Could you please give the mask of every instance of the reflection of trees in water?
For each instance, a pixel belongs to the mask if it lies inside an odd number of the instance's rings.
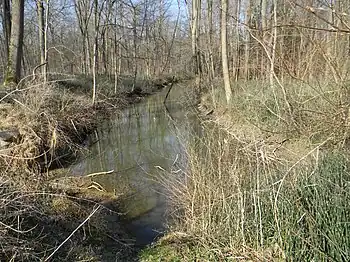
[[[170,170],[175,159],[178,158],[178,163],[185,164],[184,158],[186,145],[191,138],[195,137],[192,132],[195,132],[197,123],[183,117],[178,119],[177,123],[172,122],[167,115],[164,109],[161,96],[154,96],[143,103],[132,107],[123,111],[121,116],[116,118],[116,120],[107,122],[104,126],[93,135],[92,141],[98,141],[91,146],[91,156],[80,164],[86,167],[85,173],[90,173],[103,171],[116,170],[113,174],[96,177],[97,182],[101,184],[107,191],[125,192],[125,190],[136,193],[130,195],[130,201],[135,202],[131,208],[137,208],[137,206],[150,207],[155,204],[155,199],[158,199],[159,184],[154,181],[157,179],[158,172],[155,166],[160,166],[166,170]],[[172,108],[178,108],[175,104]]]

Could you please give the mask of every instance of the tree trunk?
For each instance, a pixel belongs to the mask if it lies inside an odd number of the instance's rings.
[[[120,47],[119,38],[118,40],[119,33],[118,35],[119,29],[117,32],[117,22],[118,14],[119,0],[116,4],[114,15],[114,25],[115,23],[114,32],[114,94],[118,93],[117,92],[119,75],[119,69],[118,71],[120,60],[121,60],[119,51]]]
[[[249,64],[250,56],[250,36],[249,32],[245,31],[244,34],[245,41],[244,50],[244,77],[246,81],[249,80],[250,76]],[[250,20],[250,16],[251,11],[250,6],[250,0],[247,0],[246,2],[245,19],[245,23],[247,26]]]
[[[92,66],[91,59],[91,53],[89,37],[89,25],[92,14],[94,4],[93,6],[90,1],[82,0],[76,0],[74,1],[75,5],[75,10],[78,21],[79,27],[81,33],[82,39],[82,46],[83,56],[82,61],[83,69],[83,73],[87,74],[91,73]]]
[[[272,42],[270,58],[270,63],[269,78],[270,86],[273,87],[274,85],[275,70],[274,72],[275,64],[276,50],[277,40],[277,0],[274,0],[273,3],[273,23],[274,27],[272,31]]]
[[[201,70],[200,60],[199,47],[199,33],[200,35],[199,26],[200,13],[201,1],[199,0],[192,0],[192,13],[191,20],[192,28],[191,26],[192,46],[192,55],[194,67],[194,72],[196,76],[196,83],[198,89],[199,87],[201,74],[200,76]]]
[[[261,18],[262,41],[263,44],[266,45],[268,50],[270,49],[269,38],[269,34],[267,31],[268,22],[267,15],[267,0],[261,0],[261,8],[260,12]],[[266,56],[270,55],[268,54],[264,54],[264,50],[262,50],[262,54],[260,64],[261,78],[264,79],[270,71],[269,66],[269,62]]]
[[[39,29],[38,28],[39,34],[40,56],[41,72],[41,73],[45,83],[46,81],[46,62],[47,64],[46,57],[46,40],[45,42],[46,37],[45,32],[46,34],[45,17],[45,12],[43,2],[42,0],[38,0],[36,4],[37,4],[38,21]]]
[[[95,15],[94,24],[95,30],[94,35],[95,33],[94,39],[93,58],[93,64],[92,68],[93,78],[93,87],[92,102],[94,105],[96,98],[97,86],[97,82],[96,78],[98,73],[98,33],[99,29],[98,22],[98,0],[94,0]]]
[[[132,92],[134,92],[136,88],[136,80],[138,72],[137,57],[137,10],[136,6],[133,6],[133,30],[132,28],[133,34],[133,81]]]
[[[239,81],[238,80],[240,76],[240,70],[241,64],[240,66],[241,61],[240,56],[240,24],[241,6],[241,0],[237,0],[236,7],[236,19],[237,17],[235,33],[236,33],[236,39],[235,54],[233,68],[235,81]]]
[[[209,61],[209,65],[208,72],[210,81],[214,80],[215,74],[213,56],[213,12],[213,0],[207,0],[207,8],[208,16],[207,14],[208,24],[208,47],[209,55],[208,59]]]
[[[221,43],[222,61],[223,73],[224,85],[227,103],[228,104],[230,103],[232,95],[232,90],[231,92],[229,73],[228,65],[227,48],[227,15],[228,7],[227,0],[221,0]]]
[[[21,77],[21,69],[23,53],[23,44],[24,22],[24,0],[12,0],[12,14],[11,35],[9,47],[9,54],[6,72],[5,79],[5,85],[12,83],[17,84]]]
[[[7,61],[9,54],[9,49],[11,33],[11,13],[10,0],[3,0],[3,21],[3,26],[5,41],[5,56],[6,61]]]

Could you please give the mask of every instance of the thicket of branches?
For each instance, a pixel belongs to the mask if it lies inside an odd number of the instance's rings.
[[[36,1],[24,1],[24,28],[22,68],[22,76],[30,74],[35,67],[42,64],[41,73],[50,72],[76,74],[106,74],[115,75],[122,74],[139,75],[151,77],[167,73],[190,72],[208,80],[222,76],[224,64],[222,58],[227,55],[228,73],[230,80],[269,79],[274,82],[278,78],[298,79],[303,81],[328,79],[343,85],[348,77],[348,60],[350,37],[349,14],[347,13],[350,3],[346,1],[318,0],[303,1],[295,0],[242,0],[236,1],[220,0],[194,0],[190,1],[174,0],[141,0],[137,1],[105,0],[60,1],[54,0],[38,0]],[[21,0],[4,0],[0,3],[2,8],[0,38],[0,53],[1,75],[5,76],[9,45],[11,48],[11,18],[14,25],[18,22],[14,8]],[[227,42],[223,42],[223,35],[227,35]],[[223,57],[223,46],[227,47]]]

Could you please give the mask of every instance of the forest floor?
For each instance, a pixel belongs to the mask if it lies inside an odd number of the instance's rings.
[[[139,102],[144,97],[158,91],[168,83],[170,79],[161,79],[136,82],[135,92],[129,92],[133,81],[126,77],[119,80],[118,93],[114,93],[114,87],[109,79],[99,79],[96,103],[92,104],[91,97],[92,91],[91,80],[81,76],[75,76],[70,79],[56,79],[44,84],[39,82],[30,82],[23,84],[12,90],[2,91],[0,95],[0,173],[0,261],[112,261],[134,255],[133,248],[122,228],[118,222],[118,194],[104,193],[91,179],[91,174],[86,174],[79,177],[60,177],[59,168],[67,166],[84,149],[83,144],[87,136],[104,120],[130,104]]]
[[[203,94],[198,109],[202,117],[203,130],[196,143],[187,149],[188,165],[182,169],[184,174],[179,181],[169,181],[169,196],[173,217],[169,233],[152,246],[144,250],[140,256],[141,261],[292,261],[350,261],[350,235],[349,212],[350,208],[349,135],[349,104],[339,100],[345,98],[340,87],[333,83],[311,84],[292,82],[271,88],[268,83],[250,81],[234,84],[235,95],[228,106],[226,102],[220,79],[213,89],[208,85],[207,92]]]

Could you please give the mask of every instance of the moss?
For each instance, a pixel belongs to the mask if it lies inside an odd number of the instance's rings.
[[[8,59],[8,63],[6,69],[4,84],[4,86],[8,86],[14,84],[18,83],[17,82],[16,77],[14,69],[13,71],[12,63],[11,59]]]
[[[224,261],[229,260],[227,255],[226,257],[222,254],[217,254],[212,250],[207,249],[201,246],[195,245],[191,243],[173,243],[167,242],[148,247],[146,249],[142,250],[139,256],[139,260],[142,262],[169,261],[173,262],[192,261]]]
[[[222,257],[217,256],[215,253],[198,244],[196,240],[186,234],[177,232],[172,232],[165,235],[165,236],[158,240],[156,244],[148,247],[141,251],[139,257],[140,261],[144,262],[163,261],[170,261],[174,262],[183,261],[215,261],[222,260]]]
[[[177,249],[176,250],[173,246],[167,245],[161,245],[159,246],[155,246],[149,247],[142,251],[140,255],[140,261],[144,262],[161,261],[169,261],[178,262],[182,261],[182,258],[179,253]]]
[[[71,200],[65,197],[60,197],[62,198],[56,198],[52,199],[51,210],[54,214],[58,214],[66,217],[67,216],[77,216],[81,212],[81,208],[78,204]]]

